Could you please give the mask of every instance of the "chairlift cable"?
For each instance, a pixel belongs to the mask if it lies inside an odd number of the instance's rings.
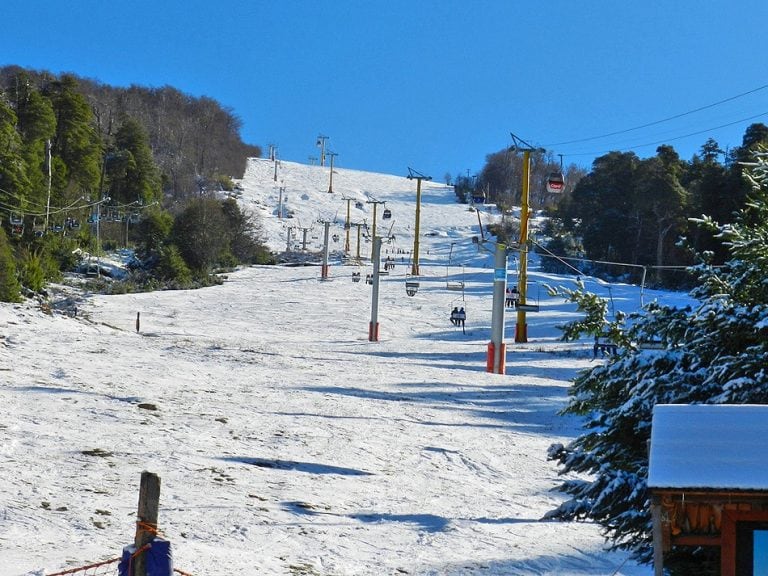
[[[590,141],[605,138],[630,132],[660,124],[708,109],[743,97],[768,88],[767,84],[748,91],[695,109],[641,125],[605,134],[585,138],[562,142],[555,143],[546,145],[547,148]]]
[[[708,133],[719,129],[728,127],[752,120],[763,116],[768,115],[768,110],[752,116],[717,126],[712,127],[683,135],[647,143],[634,145],[625,147],[618,147],[613,150],[607,150],[587,152],[576,152],[567,154],[570,156],[595,156],[605,154],[618,149],[619,150],[629,151],[651,146],[657,146],[699,135]]]

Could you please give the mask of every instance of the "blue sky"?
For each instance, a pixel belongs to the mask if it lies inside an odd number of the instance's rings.
[[[633,150],[642,157],[653,155],[658,143],[669,143],[687,160],[711,136],[723,147],[739,146],[746,126],[768,120],[768,59],[761,55],[768,4],[765,0],[676,0],[672,2],[471,0],[318,1],[314,0],[131,0],[124,2],[6,0],[3,4],[3,32],[0,36],[0,62],[58,73],[68,71],[112,85],[172,86],[188,94],[214,98],[242,119],[242,139],[265,148],[274,143],[281,158],[304,163],[317,154],[316,136],[325,135],[340,167],[406,175],[408,166],[436,178],[481,170],[486,156],[511,144],[510,131],[530,143],[564,155],[564,162],[590,166],[595,157],[611,150]],[[641,126],[701,108],[755,90],[751,94],[669,121],[609,137],[573,142]]]

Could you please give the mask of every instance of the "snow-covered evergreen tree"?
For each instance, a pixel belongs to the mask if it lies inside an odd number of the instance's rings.
[[[575,380],[565,412],[585,417],[585,432],[568,445],[552,445],[548,457],[558,462],[562,473],[576,473],[576,478],[565,481],[559,488],[572,497],[547,517],[570,520],[587,519],[600,524],[612,548],[630,550],[635,558],[645,561],[651,560],[651,523],[649,497],[646,486],[648,466],[648,447],[653,406],[658,403],[768,404],[768,153],[760,150],[746,172],[753,188],[752,197],[733,225],[721,226],[704,217],[700,223],[716,230],[730,249],[730,259],[724,267],[714,268],[704,263],[697,267],[699,285],[692,293],[698,305],[682,309],[650,304],[637,314],[610,323],[605,320],[607,307],[600,308],[593,295],[563,289],[559,291],[587,312],[586,319],[563,327],[566,340],[598,330],[611,332],[622,343],[621,353],[604,364],[583,372]],[[661,341],[662,349],[644,350],[636,344],[648,340]]]

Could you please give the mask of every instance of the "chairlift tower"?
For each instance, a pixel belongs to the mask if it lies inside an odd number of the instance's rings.
[[[526,312],[524,308],[526,304],[527,282],[527,266],[529,215],[530,162],[530,155],[532,151],[541,151],[520,139],[513,134],[511,134],[514,143],[511,150],[523,150],[522,192],[520,226],[518,290],[520,294],[519,303],[517,311],[517,321],[515,335],[515,343],[527,343],[527,333]]]
[[[379,333],[378,310],[379,299],[380,269],[381,238],[374,236],[372,240],[373,244],[372,248],[373,260],[373,272],[372,281],[373,279],[371,302],[371,318],[369,324],[369,335],[368,340],[372,342],[379,342]]]
[[[316,144],[319,149],[320,147],[320,167],[325,166],[325,159],[326,151],[325,153],[326,142],[329,137],[321,134],[322,135],[318,135]]]
[[[353,198],[343,198],[347,203],[347,207],[345,225],[345,245],[344,250],[346,254],[349,254],[350,248],[350,239],[351,217],[351,203],[353,200]]]
[[[381,204],[385,204],[385,201],[380,201],[372,198],[365,203],[369,204],[373,204],[373,218],[372,237],[377,238],[377,205]],[[372,253],[372,259],[375,257]]]
[[[361,227],[365,226],[365,222],[359,222],[357,223],[350,223],[350,227],[355,226],[357,229],[357,242],[356,255],[356,259],[360,264],[361,258],[360,250],[361,242]]]
[[[409,179],[416,179],[417,181],[416,204],[414,238],[414,244],[412,264],[412,276],[419,276],[419,244],[420,222],[421,187],[422,180],[430,181],[433,177],[423,175],[409,167],[408,169],[409,173],[407,177]]]
[[[285,186],[280,186],[279,189],[278,213],[278,219],[282,221],[283,215],[283,196],[285,192]]]
[[[327,154],[330,158],[330,165],[329,184],[328,193],[333,193],[333,175],[334,157],[338,155],[338,153],[329,151]]]
[[[321,280],[327,280],[329,276],[329,266],[328,262],[329,256],[329,233],[331,221],[319,219],[317,222],[324,225],[323,259],[322,267],[321,272]]]
[[[290,227],[287,227],[287,239],[286,252],[291,252],[291,243],[292,231],[296,228],[292,226],[288,226]]]
[[[302,238],[302,251],[307,251],[308,238],[307,238],[310,228],[305,227],[303,228],[299,228],[301,229],[303,233]]]

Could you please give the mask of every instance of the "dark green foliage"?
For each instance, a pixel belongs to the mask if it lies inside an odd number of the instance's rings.
[[[4,230],[0,229],[0,301],[5,302],[16,302],[20,301],[20,287],[17,276],[16,266],[13,254]]]
[[[235,188],[232,178],[241,176],[248,156],[260,156],[260,149],[243,144],[239,136],[240,121],[211,98],[192,98],[173,89],[111,88],[67,73],[59,76],[9,66],[0,68],[0,89],[7,97],[0,99],[0,202],[4,207],[3,221],[7,226],[11,212],[24,217],[24,233],[8,239],[19,259],[9,281],[15,280],[17,269],[26,287],[37,291],[46,280],[58,279],[61,270],[72,270],[77,263],[76,248],[97,252],[96,227],[85,223],[96,212],[92,202],[109,196],[110,201],[101,205],[99,236],[101,250],[124,246],[136,242],[139,255],[153,263],[169,243],[174,218],[159,206],[169,195],[178,200],[200,196],[200,192]],[[261,262],[271,257],[258,240],[258,230],[251,219],[232,209],[226,215],[219,204],[209,213],[184,212],[176,229],[182,240],[178,248],[193,265],[205,285],[208,271],[220,263]],[[174,254],[164,251],[165,268],[187,285],[192,276],[177,264]],[[152,281],[143,277],[133,280],[142,286]],[[76,220],[80,226],[64,226]]]
[[[173,225],[173,218],[170,213],[157,209],[154,209],[145,211],[144,216],[139,225],[140,235],[141,239],[137,247],[138,255],[143,259],[149,258],[154,254],[158,253],[170,235]]]
[[[751,170],[750,179],[753,190],[749,203],[730,226],[716,226],[710,221],[705,221],[729,250],[730,258],[725,267],[698,266],[699,285],[691,292],[698,302],[694,307],[682,309],[650,305],[624,323],[622,317],[609,324],[606,319],[607,308],[596,297],[579,291],[560,290],[562,294],[586,312],[586,319],[564,327],[564,338],[607,329],[620,347],[620,354],[606,363],[581,373],[574,382],[566,412],[585,418],[585,432],[567,446],[553,445],[548,456],[559,463],[563,473],[576,473],[582,476],[564,482],[560,489],[572,497],[549,516],[558,519],[591,519],[601,526],[613,547],[632,551],[638,559],[650,560],[650,516],[646,484],[648,461],[647,449],[653,406],[660,403],[768,404],[768,374],[764,371],[768,361],[768,283],[768,251],[768,160],[761,153]],[[699,551],[681,548],[665,562],[675,574],[685,574],[685,567]],[[643,350],[637,344],[652,339],[660,342],[662,350]]]
[[[454,188],[454,192],[457,197],[457,200],[461,203],[469,203],[472,197],[475,184],[474,179],[468,176],[458,176],[453,184]]]
[[[571,195],[566,195],[552,214],[561,221],[564,230],[583,246],[585,260],[614,262],[646,267],[650,272],[648,280],[659,285],[673,286],[688,281],[683,275],[663,274],[662,266],[687,266],[693,263],[692,253],[711,252],[714,264],[721,264],[729,257],[727,247],[709,230],[701,228],[690,219],[701,219],[704,214],[721,224],[733,223],[736,213],[744,207],[750,189],[743,176],[744,166],[759,145],[768,143],[768,127],[756,123],[747,129],[742,146],[734,150],[725,164],[718,162],[722,152],[714,140],[710,138],[690,162],[682,161],[671,146],[659,146],[656,156],[642,160],[633,153],[612,152],[596,159],[590,173],[577,182]],[[592,267],[588,272],[600,274],[601,265]],[[680,238],[685,238],[685,250]]]
[[[229,199],[222,201],[209,197],[202,197],[189,202],[183,211],[176,217],[171,234],[172,241],[179,249],[182,256],[192,270],[199,274],[205,275],[216,267],[229,267],[237,263],[259,263],[264,261],[268,253],[258,239],[258,229],[251,216],[242,212],[235,200]]]
[[[41,292],[44,288],[46,276],[42,258],[39,253],[25,250],[22,254],[19,273],[21,285],[34,292]]]
[[[77,252],[79,243],[76,239],[58,234],[47,234],[43,242],[44,248],[44,253],[43,261],[46,271],[46,277],[51,280],[58,279],[58,271],[64,271],[73,270],[80,261],[80,257]]]
[[[200,197],[189,202],[183,211],[175,219],[171,235],[173,243],[178,246],[182,256],[191,269],[199,273],[206,273],[212,270],[219,262],[219,258],[228,247],[228,228],[221,204],[218,200],[208,197]]]
[[[57,190],[58,194],[54,198],[60,206],[68,203],[83,192],[93,192],[97,190],[100,175],[101,153],[101,143],[99,135],[96,130],[91,107],[84,96],[80,91],[77,79],[71,75],[62,75],[61,79],[52,82],[46,86],[45,95],[50,99],[56,118],[56,132],[52,143],[54,155],[61,159],[66,168],[66,187],[62,190]]]
[[[155,274],[159,278],[168,283],[171,287],[181,289],[190,287],[192,283],[192,273],[183,258],[178,248],[174,245],[168,245],[161,248]]]
[[[267,263],[271,256],[260,239],[261,231],[253,216],[243,211],[235,200],[230,198],[222,202],[222,211],[226,221],[229,250],[234,259],[229,263],[258,264]]]
[[[108,193],[114,202],[121,204],[139,203],[146,205],[160,198],[160,180],[157,168],[153,160],[146,132],[142,125],[136,120],[126,117],[115,135],[113,146],[105,161],[105,172],[109,184]]]
[[[25,197],[25,191],[29,186],[26,166],[20,159],[22,152],[22,140],[16,129],[17,117],[12,108],[0,97],[0,197],[4,206],[11,206],[17,208],[20,213],[23,208]]]
[[[540,267],[543,272],[559,274],[579,274],[581,270],[578,259],[583,255],[583,248],[572,234],[566,231],[559,219],[550,217],[542,230],[542,234],[546,239],[541,241],[541,247],[537,246],[533,249],[540,255]]]

